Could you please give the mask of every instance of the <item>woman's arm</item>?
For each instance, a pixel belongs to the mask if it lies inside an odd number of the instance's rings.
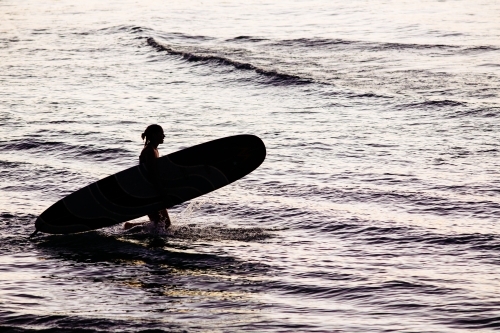
[[[151,179],[156,189],[161,193],[162,193],[160,173],[158,168],[157,161],[159,155],[157,150],[151,147],[147,147],[142,150],[141,156],[141,161],[146,164],[147,168],[151,175]]]

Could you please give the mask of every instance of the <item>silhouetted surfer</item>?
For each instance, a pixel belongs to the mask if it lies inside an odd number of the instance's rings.
[[[144,163],[148,165],[150,170],[152,170],[155,174],[156,167],[155,160],[159,158],[158,145],[163,143],[165,137],[164,132],[161,126],[156,124],[153,124],[148,126],[141,136],[144,141],[145,139],[145,144],[139,158],[140,163]],[[149,219],[154,223],[156,227],[163,222],[165,229],[172,225],[167,211],[168,210],[164,209],[157,212],[152,212],[148,214]],[[129,229],[136,226],[145,224],[142,222],[124,222],[124,229]]]

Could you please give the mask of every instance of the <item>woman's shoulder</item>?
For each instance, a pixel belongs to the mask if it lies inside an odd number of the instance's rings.
[[[147,147],[144,147],[140,154],[139,159],[141,163],[146,163],[159,157],[158,154],[157,150],[150,146],[145,146]]]

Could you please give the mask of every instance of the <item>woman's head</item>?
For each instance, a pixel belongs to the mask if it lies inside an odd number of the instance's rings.
[[[163,130],[161,126],[157,124],[152,124],[147,127],[145,131],[141,134],[142,139],[145,140],[145,146],[146,146],[150,143],[158,144],[163,143],[163,141],[165,136]]]

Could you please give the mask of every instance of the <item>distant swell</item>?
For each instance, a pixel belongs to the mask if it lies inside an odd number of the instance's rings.
[[[424,101],[426,102],[407,104],[403,106],[407,107],[424,108],[447,107],[451,107],[466,106],[466,103],[450,100],[432,100],[428,101]]]
[[[158,50],[168,52],[169,54],[181,56],[185,60],[191,62],[208,62],[223,65],[233,66],[234,68],[242,70],[249,70],[254,71],[259,74],[263,75],[272,79],[272,82],[278,83],[297,84],[306,84],[314,82],[310,79],[303,78],[299,76],[284,73],[280,73],[273,70],[268,70],[260,68],[249,63],[240,62],[217,55],[198,55],[193,53],[176,50],[161,44],[154,40],[154,38],[147,38],[147,43]]]
[[[121,148],[105,148],[92,145],[74,145],[62,142],[56,142],[40,141],[32,139],[24,139],[20,140],[14,140],[6,142],[0,142],[0,151],[12,152],[15,151],[17,152],[28,151],[34,154],[45,156],[49,154],[55,156],[64,155],[70,157],[87,157],[94,160],[102,161],[115,159],[119,157],[128,155],[130,152]]]

